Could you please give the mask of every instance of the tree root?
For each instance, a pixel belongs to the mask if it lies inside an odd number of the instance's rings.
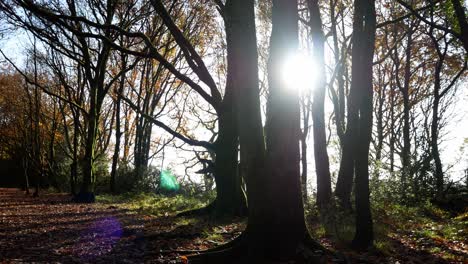
[[[275,252],[270,252],[271,255],[266,255],[249,249],[248,233],[243,233],[242,235],[228,243],[215,248],[200,252],[194,252],[197,254],[188,255],[189,264],[199,264],[222,263],[238,264],[247,263],[284,263],[283,260],[279,260],[274,256]],[[326,257],[332,255],[335,260],[337,259],[332,252],[323,247],[316,241],[315,241],[307,233],[302,242],[298,243],[295,254],[290,260],[294,261],[294,263],[306,263],[310,264],[319,263],[326,263]]]
[[[246,243],[244,243],[242,238],[239,237],[224,245],[195,254],[189,255],[188,258],[190,264],[210,264],[227,263],[225,264],[234,263],[246,263],[240,261],[244,251],[246,251]]]

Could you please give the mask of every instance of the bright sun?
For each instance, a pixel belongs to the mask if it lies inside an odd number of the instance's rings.
[[[314,88],[316,81],[316,77],[317,71],[316,66],[312,57],[306,54],[302,53],[298,53],[294,55],[289,57],[284,64],[283,68],[281,72],[283,81],[288,89],[303,91],[310,90]]]

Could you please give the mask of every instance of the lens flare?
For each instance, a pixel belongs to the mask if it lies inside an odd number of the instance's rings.
[[[317,69],[315,65],[314,60],[311,56],[301,53],[297,53],[293,55],[288,57],[283,65],[281,73],[284,84],[288,89],[299,91],[304,91],[313,89],[316,83]]]
[[[88,262],[92,261],[99,257],[110,253],[122,236],[123,230],[119,220],[111,216],[109,217],[101,218],[94,222],[80,234],[79,240],[74,246],[72,254],[81,259],[81,261]]]

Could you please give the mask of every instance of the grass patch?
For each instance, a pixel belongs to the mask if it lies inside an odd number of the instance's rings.
[[[182,195],[167,196],[165,195],[149,193],[125,193],[127,194],[117,195],[101,194],[96,197],[97,202],[102,204],[113,205],[120,208],[156,216],[163,216],[172,215],[190,209],[202,207],[207,205],[215,198],[213,193],[201,195],[188,196]]]

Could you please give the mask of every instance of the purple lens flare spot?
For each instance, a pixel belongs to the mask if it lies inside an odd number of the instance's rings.
[[[86,229],[82,231],[73,249],[73,255],[80,258],[83,261],[90,261],[110,253],[123,234],[123,230],[119,220],[111,216],[98,219],[90,224]]]

